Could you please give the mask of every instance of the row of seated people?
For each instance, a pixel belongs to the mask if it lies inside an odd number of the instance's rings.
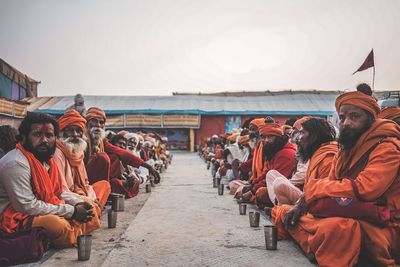
[[[299,119],[292,125],[278,125],[271,117],[254,119],[250,123],[248,129],[224,135],[211,137],[202,148],[200,153],[205,159],[219,163],[220,177],[228,179],[230,192],[241,202],[254,203],[272,217],[273,223],[278,227],[278,240],[291,238],[298,244],[309,258],[321,266],[351,266],[368,262],[376,266],[399,266],[400,259],[400,106],[386,107],[381,110],[368,85],[362,84],[357,87],[357,91],[342,94],[336,100],[335,106],[339,117],[338,137],[332,124],[325,119],[307,116]],[[240,158],[244,153],[236,153],[236,149],[250,151],[248,157]],[[220,158],[216,158],[216,149],[221,149]],[[223,165],[231,171],[231,178],[224,169]]]
[[[88,110],[85,119],[75,109],[69,109],[57,121],[52,115],[36,112],[29,112],[20,124],[18,131],[7,125],[0,126],[2,156],[0,160],[0,239],[14,233],[38,227],[44,228],[52,245],[59,248],[76,246],[78,235],[89,233],[100,228],[100,217],[111,192],[121,194],[130,199],[139,193],[139,184],[146,179],[153,178],[155,183],[160,183],[160,174],[154,167],[156,144],[155,135],[134,134],[126,132],[114,136],[108,141],[105,130],[106,114],[99,108],[93,107]],[[120,141],[128,142],[125,135],[135,135],[128,150]],[[168,159],[165,143],[159,153]]]

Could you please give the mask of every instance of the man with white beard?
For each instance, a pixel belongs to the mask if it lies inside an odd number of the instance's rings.
[[[89,178],[90,183],[92,184],[100,180],[114,181],[119,180],[112,175],[119,173],[121,170],[121,163],[125,166],[131,166],[137,168],[141,166],[149,170],[149,173],[155,177],[155,182],[159,184],[160,178],[159,173],[151,166],[125,149],[112,145],[109,141],[105,139],[105,133],[104,129],[106,120],[106,115],[102,109],[95,107],[91,107],[87,112],[86,118],[90,136],[89,140],[88,157],[88,161],[86,164],[86,168]],[[121,180],[120,184],[113,182],[111,185],[112,192],[119,193],[125,191]],[[110,158],[116,159],[111,161]],[[126,197],[130,197],[129,195],[125,195]]]
[[[101,214],[101,210],[105,204],[111,191],[110,185],[108,181],[99,181],[90,186],[83,159],[87,145],[86,138],[83,133],[86,129],[86,120],[76,111],[72,109],[67,111],[58,120],[60,127],[60,137],[57,141],[57,147],[54,156],[55,161],[60,171],[60,178],[62,185],[64,191],[69,192],[73,197],[77,197],[92,204],[97,209],[95,210],[99,218]]]

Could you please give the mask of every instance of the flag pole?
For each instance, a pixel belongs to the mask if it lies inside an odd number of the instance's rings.
[[[375,84],[375,66],[373,66],[373,85],[372,90],[374,90]]]

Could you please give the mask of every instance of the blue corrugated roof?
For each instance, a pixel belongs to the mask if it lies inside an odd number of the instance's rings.
[[[296,93],[294,94],[285,94],[262,96],[220,96],[184,95],[162,96],[84,96],[86,109],[95,106],[105,109],[107,114],[188,114],[211,115],[243,115],[260,114],[283,115],[316,115],[325,116],[333,114],[335,110],[334,105],[335,100],[338,94]],[[73,104],[74,96],[57,97],[59,99],[52,104],[35,110],[55,114],[63,114],[66,109]]]

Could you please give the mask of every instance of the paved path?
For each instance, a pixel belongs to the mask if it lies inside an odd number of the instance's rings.
[[[238,211],[238,206],[229,193],[218,197],[216,189],[212,187],[211,177],[200,158],[195,153],[175,153],[173,164],[168,170],[162,181],[162,185],[155,188],[144,206],[123,235],[121,239],[104,261],[103,266],[312,266],[292,241],[283,241],[279,242],[277,251],[265,251],[263,228],[249,228],[248,216],[239,216]],[[268,221],[261,217],[260,225],[266,224]]]

